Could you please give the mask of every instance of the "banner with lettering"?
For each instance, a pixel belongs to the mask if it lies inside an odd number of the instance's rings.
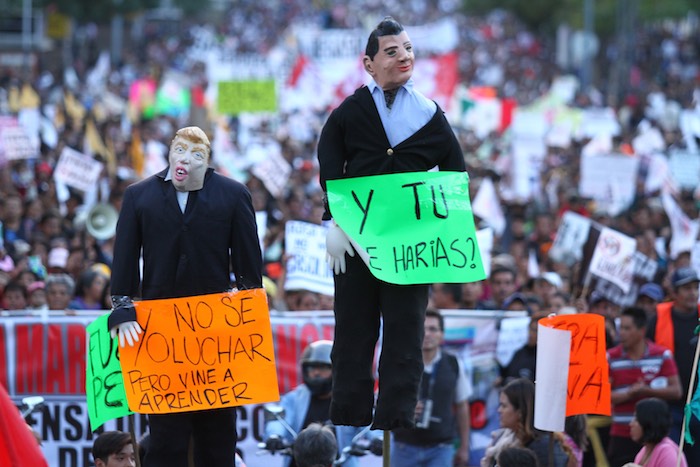
[[[353,241],[373,275],[379,279],[393,284],[450,283],[472,282],[484,279],[485,275],[477,242],[468,188],[468,174],[464,172],[418,172],[381,175],[327,181],[329,206],[335,221]]]
[[[302,289],[333,296],[334,292],[333,274],[326,261],[326,237],[327,227],[307,222],[290,220],[285,223],[285,236],[286,272],[284,286],[284,290],[298,290]]]
[[[94,189],[98,181],[103,168],[104,164],[86,155],[68,147],[64,147],[62,151],[54,172],[54,178],[68,186],[85,192],[89,192]]]
[[[91,427],[93,431],[103,425],[106,421],[132,414],[128,407],[118,355],[118,339],[112,339],[108,330],[107,322],[109,315],[105,313],[88,325],[87,332],[89,337],[86,372],[86,396]]]
[[[67,316],[54,312],[46,319],[28,314],[23,316],[4,316],[0,323],[0,381],[15,402],[26,396],[41,395],[47,400],[41,408],[27,418],[29,425],[43,438],[41,447],[51,467],[89,467],[93,465],[90,450],[96,434],[109,430],[133,431],[138,440],[148,431],[148,415],[137,414],[106,421],[94,433],[90,423],[85,391],[88,341],[87,326],[105,312],[84,311],[77,316]],[[489,441],[491,431],[498,428],[498,391],[494,384],[499,373],[495,355],[499,332],[497,323],[514,318],[521,319],[525,312],[501,312],[485,310],[445,310],[443,314],[446,322],[445,348],[461,358],[474,390],[470,401],[472,416],[471,459],[479,459]],[[302,383],[299,361],[306,345],[320,339],[334,339],[334,321],[331,311],[309,311],[305,312],[272,312],[270,317],[277,370],[277,378],[280,395],[286,393]],[[279,467],[283,465],[284,456],[258,453],[257,443],[263,440],[264,413],[262,404],[236,406],[238,446],[248,467]],[[368,455],[358,459],[361,467],[381,467],[381,457]],[[99,349],[107,353],[107,347]]]
[[[130,409],[138,413],[169,413],[193,411],[275,401],[279,400],[274,351],[265,289],[252,289],[240,291],[170,299],[135,301],[137,319],[144,333],[135,345],[120,347],[120,356],[125,390]]]

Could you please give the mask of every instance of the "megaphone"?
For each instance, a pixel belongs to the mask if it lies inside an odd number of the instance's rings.
[[[97,240],[105,240],[114,236],[116,232],[116,228],[118,217],[118,212],[111,204],[100,203],[92,207],[87,214],[87,218],[85,223],[87,232]]]

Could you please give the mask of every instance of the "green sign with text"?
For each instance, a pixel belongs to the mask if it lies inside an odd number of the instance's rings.
[[[484,279],[485,275],[477,242],[468,186],[469,178],[467,172],[413,172],[331,180],[327,181],[328,201],[333,218],[349,237],[372,273],[379,279],[394,284],[453,283],[473,282]]]

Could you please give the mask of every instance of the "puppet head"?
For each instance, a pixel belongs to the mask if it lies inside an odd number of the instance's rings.
[[[203,187],[204,179],[208,166],[211,150],[210,142],[206,134],[198,127],[191,126],[178,130],[170,146],[169,155],[170,175],[175,189],[182,192],[199,190]]]

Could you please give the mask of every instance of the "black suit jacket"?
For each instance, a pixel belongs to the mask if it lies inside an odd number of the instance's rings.
[[[149,299],[171,298],[222,292],[232,287],[230,272],[235,273],[236,285],[239,289],[262,287],[262,257],[258,239],[255,216],[250,194],[244,185],[215,173],[211,168],[207,170],[202,190],[190,191],[185,213],[181,212],[172,182],[164,180],[168,169],[128,187],[125,192],[116,232],[112,270],[111,295],[123,295],[136,298]],[[139,271],[139,259],[143,254],[143,278]],[[110,318],[110,327],[126,320],[114,319]]]
[[[318,157],[320,169],[320,181],[323,191],[326,192],[326,180],[382,174],[426,171],[436,166],[443,171],[465,171],[466,167],[463,154],[458,141],[441,108],[437,106],[436,112],[428,122],[414,134],[394,147],[389,142],[379,114],[368,88],[364,86],[358,89],[331,113],[322,130],[318,145]],[[327,207],[322,219],[327,220],[331,217]]]

